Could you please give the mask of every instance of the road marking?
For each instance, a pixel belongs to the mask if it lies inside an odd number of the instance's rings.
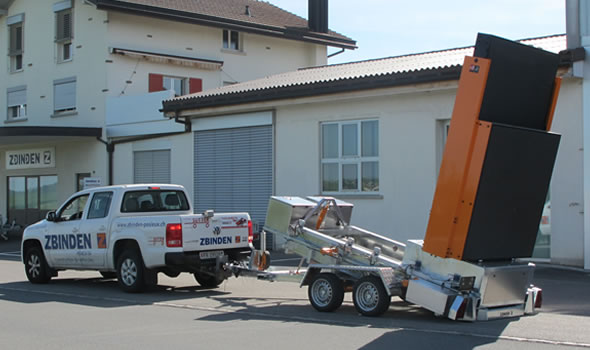
[[[20,251],[15,251],[13,252],[6,252],[0,253],[0,256],[6,256],[15,257],[19,257],[20,259],[21,254],[20,256]]]
[[[100,297],[60,292],[55,292],[6,287],[0,286],[0,290],[35,293],[40,294],[96,300],[123,302],[132,305],[147,305],[203,311],[219,314],[226,313],[236,313],[259,317],[278,319],[285,319],[306,322],[313,322],[325,324],[359,327],[360,326],[371,327],[362,321],[358,322],[343,321],[331,319],[324,319],[306,316],[280,315],[248,310],[239,310],[223,307],[208,307],[184,304],[180,304],[165,302],[139,302],[141,301],[122,298]],[[411,331],[421,333],[458,336],[463,336],[496,340],[501,340],[530,343],[535,343],[560,346],[566,346],[590,348],[590,343],[585,343],[573,342],[521,337],[498,335],[494,335],[448,330],[425,329],[421,328],[405,327],[392,327],[387,329],[391,331]]]

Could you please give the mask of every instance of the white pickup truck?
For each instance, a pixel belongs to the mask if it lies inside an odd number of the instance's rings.
[[[184,272],[193,273],[198,283],[206,287],[216,287],[232,273],[226,269],[227,263],[242,263],[247,260],[252,249],[252,223],[247,213],[216,214],[210,211],[194,215],[184,187],[176,185],[121,185],[95,188],[78,192],[71,196],[57,211],[48,213],[45,219],[26,228],[23,234],[21,250],[27,278],[31,283],[46,283],[62,269],[97,270],[106,278],[117,278],[120,286],[125,292],[141,292],[144,288],[157,284],[157,275],[160,271],[173,278]]]

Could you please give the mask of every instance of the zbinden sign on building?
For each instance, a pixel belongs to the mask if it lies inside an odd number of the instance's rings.
[[[55,167],[55,148],[47,148],[43,149],[35,149],[12,151],[6,151],[6,170],[26,169],[35,168],[46,168]]]

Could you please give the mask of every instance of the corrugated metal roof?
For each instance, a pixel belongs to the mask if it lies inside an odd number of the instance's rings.
[[[256,91],[263,92],[263,91],[297,86],[319,84],[344,80],[350,80],[432,70],[442,70],[453,67],[461,67],[465,57],[473,54],[474,46],[446,50],[369,60],[342,64],[300,69],[296,71],[278,74],[255,80],[209,90],[164,101],[164,111],[168,105],[176,105],[181,104],[186,108],[199,108],[199,100],[217,96],[224,96],[226,100],[231,96]],[[564,34],[545,37],[520,40],[519,42],[530,45],[552,52],[557,53],[566,49],[566,38]]]
[[[217,21],[234,24],[261,30],[267,29],[277,29],[286,36],[295,39],[308,36],[328,42],[332,40],[337,47],[356,48],[355,43],[352,39],[331,30],[327,33],[317,33],[309,30],[307,20],[292,13],[284,10],[268,2],[256,0],[89,0],[101,8],[112,9],[124,9],[133,13],[148,15],[181,15],[183,21],[192,18],[213,22]]]
[[[194,109],[293,97],[302,97],[322,93],[333,93],[388,86],[397,86],[428,81],[432,81],[458,79],[461,66],[465,56],[473,56],[474,46],[422,53],[310,68],[303,68],[296,71],[273,75],[258,79],[178,97],[163,101],[163,111],[170,111],[188,109]],[[545,37],[519,40],[519,42],[556,53],[566,49],[566,35],[554,35]]]

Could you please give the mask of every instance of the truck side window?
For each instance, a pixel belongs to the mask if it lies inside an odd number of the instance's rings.
[[[87,202],[89,195],[85,194],[72,199],[61,209],[57,215],[59,221],[65,221],[78,220],[82,218],[83,212]]]
[[[113,193],[111,192],[96,192],[93,196],[90,206],[88,215],[87,219],[103,218],[107,216],[109,211],[112,197]]]

